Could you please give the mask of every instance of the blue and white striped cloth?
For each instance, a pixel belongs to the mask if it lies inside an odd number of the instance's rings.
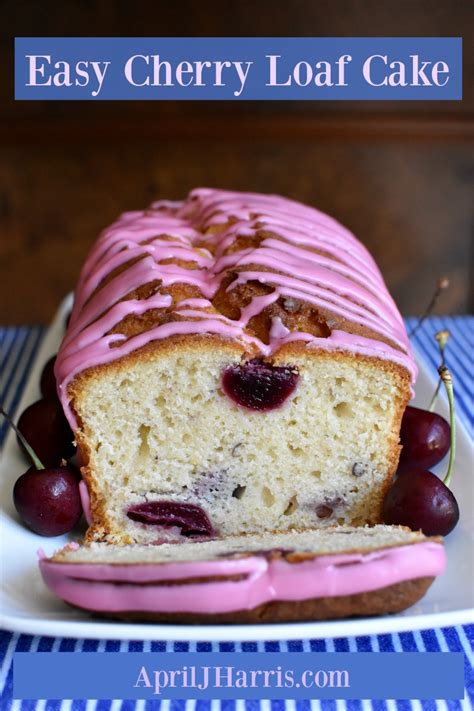
[[[421,631],[323,640],[232,643],[140,641],[125,642],[69,639],[0,632],[0,711],[18,710],[47,711],[279,711],[426,711],[453,709],[467,711],[474,708],[474,625],[459,626]],[[291,701],[174,701],[66,700],[12,701],[12,658],[15,651],[103,652],[107,653],[212,651],[233,652],[247,651],[334,652],[408,652],[462,651],[465,657],[465,695],[462,701],[324,701],[316,700],[295,702]],[[435,317],[427,320],[413,338],[415,347],[425,359],[435,367],[438,363],[438,353],[434,335],[438,330],[447,329],[451,332],[446,354],[447,362],[453,373],[456,384],[457,411],[471,433],[474,426],[473,389],[474,317]],[[33,361],[44,332],[41,327],[0,328],[0,399],[8,411],[15,412]],[[4,439],[6,427],[3,423],[0,430],[0,445]],[[408,328],[414,325],[416,319],[408,319]]]

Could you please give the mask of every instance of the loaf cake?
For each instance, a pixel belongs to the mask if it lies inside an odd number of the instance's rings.
[[[70,545],[50,558],[40,559],[40,569],[46,583],[55,594],[70,604],[99,614],[138,620],[169,622],[268,622],[323,619],[398,612],[413,604],[426,592],[434,577],[443,571],[445,564],[444,549],[440,538],[428,538],[403,528],[383,526],[352,528],[342,527],[245,535],[175,544],[120,546],[94,542],[85,546]]]
[[[88,541],[128,544],[173,542],[308,527],[375,524],[381,521],[381,504],[398,462],[400,422],[417,373],[403,321],[369,252],[346,228],[318,210],[278,196],[196,188],[183,202],[158,201],[145,211],[128,212],[102,233],[82,268],[69,326],[55,363],[58,391],[78,444],[82,465],[84,503],[89,512]]]

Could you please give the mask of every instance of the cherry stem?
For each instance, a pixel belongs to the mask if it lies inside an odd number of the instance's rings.
[[[451,436],[448,469],[443,481],[446,486],[449,487],[451,480],[454,465],[456,449],[456,430],[455,415],[454,394],[452,378],[450,371],[444,364],[438,370],[442,381],[446,389],[449,406],[449,416]]]
[[[413,328],[409,333],[409,337],[413,337],[425,320],[432,312],[440,295],[443,291],[449,287],[449,279],[446,277],[441,277],[437,283],[436,288],[428,305],[423,313]]]
[[[446,365],[445,358],[445,348],[448,340],[450,336],[450,332],[448,330],[444,330],[436,333],[435,337],[438,344],[441,360],[440,367],[444,367]],[[435,406],[441,385],[441,377],[438,381],[436,388],[429,405],[428,410],[433,413]]]
[[[0,405],[0,414],[2,414],[11,426],[17,435],[26,450],[32,461],[34,465],[37,470],[41,470],[45,469],[43,464],[20,431],[11,418],[4,409],[2,405]]]

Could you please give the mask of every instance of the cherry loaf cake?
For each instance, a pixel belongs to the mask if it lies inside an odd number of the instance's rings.
[[[403,528],[380,526],[349,528],[345,527],[242,535],[204,541],[185,542],[181,545],[166,543],[159,546],[138,544],[120,546],[97,542],[81,547],[71,544],[51,558],[40,559],[40,570],[47,585],[55,594],[70,604],[99,614],[138,620],[170,622],[272,622],[296,620],[314,620],[398,612],[418,601],[445,566],[444,550],[441,538],[428,538]]]
[[[409,398],[416,371],[403,321],[370,254],[352,234],[333,219],[315,209],[278,196],[197,188],[182,202],[158,201],[145,211],[128,212],[102,233],[82,269],[69,326],[56,362],[58,390],[81,452],[84,499],[90,498],[90,522],[86,540],[125,544],[159,542],[305,527],[375,524],[380,521],[382,501],[398,462],[400,421]]]

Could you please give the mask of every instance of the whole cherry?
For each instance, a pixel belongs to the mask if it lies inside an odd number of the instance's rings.
[[[80,520],[82,513],[82,508],[79,490],[79,474],[76,468],[69,464],[63,464],[45,468],[43,464],[21,432],[4,409],[0,405],[0,412],[8,421],[15,431],[24,449],[33,462],[33,466],[18,478],[13,488],[13,503],[22,521],[32,530],[36,533],[43,536],[57,536],[71,531]]]
[[[73,434],[63,412],[61,405],[57,397],[48,397],[39,400],[27,407],[21,415],[18,421],[18,429],[45,466],[55,466],[60,464],[63,459],[69,459],[74,453]],[[20,438],[19,440],[20,446],[25,450]]]
[[[448,471],[443,481],[430,471],[414,462],[411,466],[407,464],[395,480],[384,499],[382,513],[383,521],[387,524],[405,525],[415,530],[420,529],[427,535],[446,535],[452,531],[458,522],[459,518],[459,508],[453,493],[449,488],[455,459],[456,439],[454,408],[454,398],[451,374],[446,366],[440,366],[439,372],[446,389],[448,396],[450,415],[450,429],[451,441]]]
[[[47,469],[38,469],[34,466],[30,467],[24,474],[19,477],[14,486],[13,493],[14,506],[23,522],[38,535],[51,537],[61,535],[72,530],[80,520],[82,513],[82,507],[79,492],[77,474],[71,464]]]
[[[435,406],[442,380],[440,377],[429,406],[428,410],[407,406],[402,419],[400,437],[402,448],[398,469],[398,474],[416,466],[429,469],[439,463],[449,451],[451,435],[450,427],[446,420],[434,411]],[[440,330],[435,336],[438,345],[441,361],[440,367],[445,367],[445,349],[451,333],[446,330]]]
[[[425,535],[447,535],[454,529],[459,519],[459,508],[456,500],[451,490],[434,474],[428,470],[415,467],[406,469],[398,476],[385,498],[383,506],[383,519],[386,524],[393,524],[404,525],[414,530],[421,529]]]
[[[448,422],[439,414],[408,405],[402,419],[400,438],[402,446],[398,469],[399,473],[416,466],[429,469],[439,463],[449,451],[451,434]]]
[[[56,377],[55,379],[54,369],[56,361],[56,355],[53,355],[46,363],[42,371],[40,378],[40,388],[43,398],[53,398],[57,397]]]

